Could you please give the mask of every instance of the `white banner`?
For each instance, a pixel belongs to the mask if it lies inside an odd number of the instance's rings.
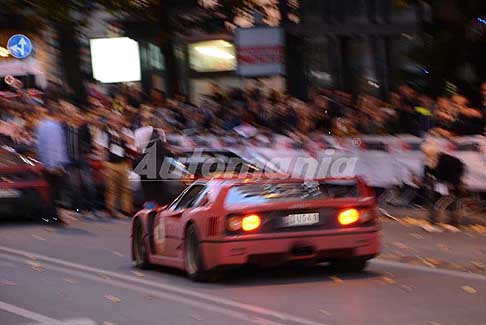
[[[312,140],[301,142],[282,135],[276,135],[266,141],[260,141],[256,138],[250,139],[243,139],[239,137],[232,137],[200,136],[196,137],[178,136],[169,137],[169,143],[177,147],[189,150],[199,147],[218,149],[231,148],[263,162],[276,158],[302,158],[311,157],[319,160],[332,158],[332,161],[344,158],[356,158],[357,160],[354,166],[354,175],[363,177],[371,186],[382,187],[404,184],[410,184],[413,176],[422,177],[425,159],[420,147],[425,139],[409,136],[386,136],[378,137],[342,138],[323,136],[314,136]],[[486,191],[486,138],[479,136],[456,138],[451,142],[445,139],[433,139],[440,144],[442,151],[452,155],[462,160],[466,167],[464,182],[467,188],[477,191]],[[322,177],[327,175],[316,175]]]

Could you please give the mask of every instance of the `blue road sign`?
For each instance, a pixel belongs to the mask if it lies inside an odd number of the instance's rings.
[[[31,40],[26,36],[21,34],[18,34],[11,36],[7,44],[7,47],[11,55],[16,58],[21,59],[27,58],[32,52],[33,47],[32,44]]]

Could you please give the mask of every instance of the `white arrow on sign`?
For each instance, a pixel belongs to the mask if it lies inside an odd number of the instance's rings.
[[[19,53],[20,56],[24,56],[25,54],[25,47],[27,44],[26,40],[22,37],[17,44],[11,47],[11,50],[15,52]]]

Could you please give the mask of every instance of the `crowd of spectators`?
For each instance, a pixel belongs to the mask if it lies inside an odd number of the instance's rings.
[[[131,167],[128,161],[144,151],[147,145],[154,137],[165,140],[166,134],[238,134],[248,137],[261,132],[309,137],[316,133],[337,136],[411,134],[418,136],[429,134],[446,137],[483,134],[486,125],[483,107],[475,108],[470,106],[467,99],[459,94],[434,99],[418,92],[406,85],[402,86],[385,101],[366,94],[356,95],[337,90],[321,89],[313,91],[305,102],[273,90],[266,91],[262,84],[245,89],[225,89],[213,84],[208,94],[202,97],[198,106],[190,102],[186,96],[177,95],[169,99],[160,90],[153,90],[145,95],[138,86],[122,86],[107,91],[99,89],[97,85],[89,85],[87,103],[77,106],[63,96],[64,92],[60,87],[49,87],[43,97],[36,97],[20,92],[13,98],[0,98],[0,133],[3,143],[33,149],[48,170],[51,183],[57,187],[62,175],[69,174],[75,205],[79,210],[94,210],[90,203],[94,195],[89,161],[99,161],[104,165],[105,189],[105,204],[108,214],[116,215],[116,198],[122,197],[120,210],[129,216],[133,209],[127,174]],[[480,90],[486,100],[486,82]]]

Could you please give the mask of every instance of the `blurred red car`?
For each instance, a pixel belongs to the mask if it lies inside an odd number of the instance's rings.
[[[269,179],[265,180],[231,179],[198,180],[191,185],[170,205],[154,209],[145,209],[136,214],[132,221],[131,239],[132,257],[138,267],[144,268],[152,264],[166,265],[184,270],[193,280],[207,280],[213,272],[223,268],[247,264],[276,265],[291,261],[301,260],[317,263],[329,261],[340,271],[362,271],[366,266],[368,260],[378,255],[380,250],[380,227],[376,212],[376,201],[372,192],[361,179],[350,178],[346,179],[323,179],[312,181],[305,181],[301,179]]]
[[[59,221],[51,197],[51,191],[50,186],[44,176],[44,170],[41,164],[30,157],[5,148],[0,148],[0,219],[13,217],[17,217],[36,220],[49,223],[56,223]]]

